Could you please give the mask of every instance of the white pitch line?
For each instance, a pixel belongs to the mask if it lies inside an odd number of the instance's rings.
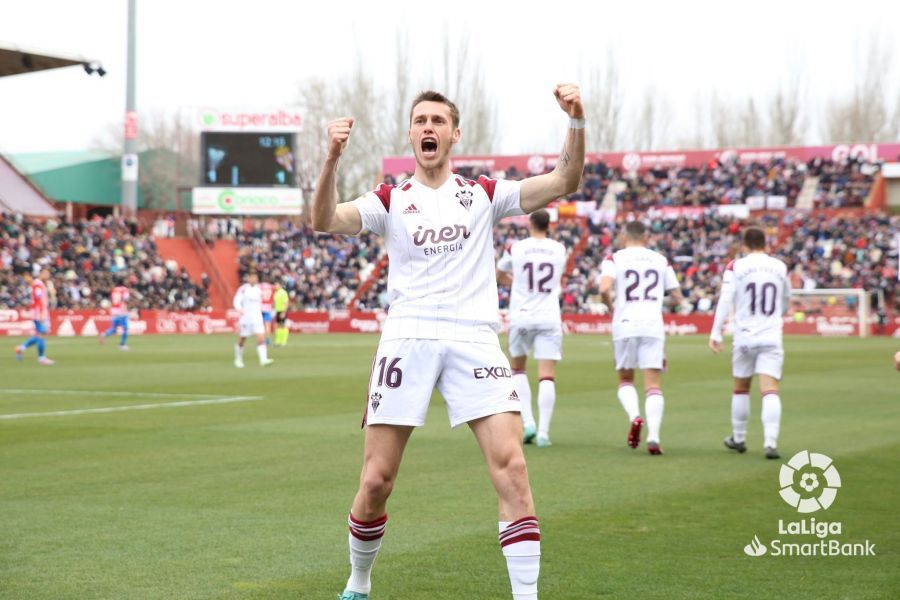
[[[201,400],[196,400],[176,402],[134,405],[111,407],[82,409],[47,412],[8,414],[0,414],[0,420],[7,420],[34,417],[64,416],[87,414],[107,413],[134,410],[144,410],[160,408],[192,406],[203,405],[221,404],[261,400],[261,396],[234,396],[232,397],[223,397]]]
[[[66,390],[52,389],[28,389],[0,388],[0,393],[48,395],[72,395],[95,396],[136,397],[161,398],[198,398],[203,399],[216,398],[221,397],[211,394],[165,393],[119,391]]]

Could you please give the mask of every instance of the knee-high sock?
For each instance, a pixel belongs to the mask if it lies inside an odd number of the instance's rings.
[[[257,352],[260,364],[263,364],[267,359],[267,343],[257,345]]]
[[[529,426],[534,427],[536,426],[533,412],[530,386],[526,371],[513,370],[513,382],[514,388],[519,397],[521,405],[521,416],[525,427]]]
[[[236,343],[234,347],[235,361],[242,362],[243,350],[243,346],[240,345]]]
[[[645,413],[647,417],[647,425],[648,429],[647,442],[660,442],[660,433],[664,409],[664,398],[660,389],[656,388],[652,388],[647,390],[645,402]]]
[[[371,574],[374,562],[381,545],[388,518],[386,514],[378,519],[367,522],[356,520],[351,513],[348,518],[351,573],[346,586],[346,590],[367,594],[371,591]]]
[[[113,326],[106,330],[103,334],[104,337],[107,337],[111,335],[114,335],[117,329]]]
[[[276,332],[275,341],[276,345],[280,345],[282,346],[286,345],[288,336],[288,327],[279,327]]]
[[[44,338],[38,338],[37,342],[37,346],[39,358],[43,358],[45,356],[45,352],[46,342]]]
[[[120,343],[121,346],[125,346],[128,336],[128,331],[127,329],[123,329],[121,336]]]
[[[539,383],[538,394],[539,421],[538,432],[539,435],[548,436],[556,399],[555,380],[551,377],[541,378]]]
[[[38,344],[41,339],[39,336],[31,336],[29,339],[24,342],[23,347],[23,348],[27,349],[33,345]]]
[[[737,442],[744,442],[746,439],[747,425],[749,417],[750,405],[750,400],[749,393],[735,390],[732,395],[731,412],[731,417],[733,429],[733,439]]]
[[[537,583],[540,567],[540,533],[538,520],[532,516],[528,516],[512,522],[499,522],[499,541],[506,561],[514,600],[537,600]]]
[[[617,395],[622,406],[628,415],[629,422],[640,416],[639,404],[637,392],[632,382],[624,382],[619,384]]]
[[[764,441],[765,447],[769,447],[776,448],[779,434],[782,408],[780,397],[776,391],[763,392],[761,417],[764,431]]]

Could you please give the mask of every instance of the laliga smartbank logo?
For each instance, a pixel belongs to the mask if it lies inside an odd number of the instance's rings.
[[[796,556],[821,556],[825,557],[842,556],[875,556],[875,544],[867,540],[860,542],[845,542],[837,537],[843,534],[843,522],[819,520],[812,517],[796,521],[779,519],[777,530],[778,536],[793,536],[786,538],[781,537],[773,538],[767,545],[756,535],[744,548],[744,553],[753,557],[760,557],[768,554],[775,557]],[[831,507],[841,486],[841,478],[831,458],[823,454],[813,453],[804,450],[794,455],[786,464],[782,465],[779,475],[780,497],[800,514],[808,514]],[[811,536],[816,539],[808,541]]]

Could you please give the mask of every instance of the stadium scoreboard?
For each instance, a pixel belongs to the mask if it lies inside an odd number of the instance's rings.
[[[192,212],[198,214],[248,216],[281,215],[300,215],[302,208],[302,193],[298,186],[296,140],[301,120],[298,114],[284,110],[265,112],[229,112],[206,109],[200,112],[200,180],[192,195]]]

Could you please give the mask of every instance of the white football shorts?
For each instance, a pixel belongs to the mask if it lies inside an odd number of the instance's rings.
[[[512,325],[509,330],[508,341],[509,356],[516,357],[527,356],[533,348],[534,358],[538,360],[562,360],[562,333],[561,326],[546,327],[532,326],[520,326]]]
[[[616,370],[629,369],[663,369],[665,365],[664,344],[664,339],[652,337],[639,336],[619,339],[613,342],[614,346],[616,366]]]
[[[239,321],[239,335],[244,338],[257,335],[261,335],[265,333],[265,327],[261,313],[258,317],[241,317]]]
[[[520,401],[514,389],[509,362],[498,344],[426,339],[392,339],[379,344],[369,380],[365,424],[385,424],[415,426],[424,425],[431,396],[435,388],[441,393],[446,404],[451,427],[494,414],[505,412],[520,412]]]
[[[734,346],[732,355],[733,376],[737,378],[749,378],[756,374],[765,374],[780,380],[782,376],[784,357],[783,347],[768,345],[770,346]]]

